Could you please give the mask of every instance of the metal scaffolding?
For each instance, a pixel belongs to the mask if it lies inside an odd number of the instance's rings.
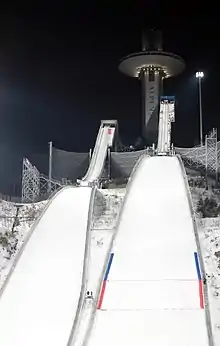
[[[40,176],[40,196],[44,196],[46,197],[48,196],[57,190],[64,185],[59,181],[53,180],[55,179],[50,179],[46,176],[42,174]]]
[[[46,199],[54,192],[63,186],[72,185],[72,181],[65,179],[65,178],[60,181],[54,179],[50,179],[46,176],[40,173],[35,166],[32,165],[28,159],[24,158],[23,160],[22,179],[22,202],[28,202],[32,203],[41,200]]]
[[[218,152],[217,133],[217,129],[213,129],[208,136],[207,134],[205,139],[206,155],[206,172],[208,173],[212,173],[216,176],[215,177],[217,181],[218,167]]]
[[[203,167],[205,166],[206,160],[206,150],[205,146],[199,146],[197,147],[191,148],[184,152],[180,152],[181,155],[184,159],[185,163],[189,166],[196,167],[196,168]],[[177,150],[176,150],[177,152],[179,151]]]
[[[61,187],[67,185],[71,185],[74,183],[66,179],[62,179],[61,181],[53,179],[43,175],[38,171],[36,167],[32,165],[28,159],[24,158],[23,160],[22,179],[22,202],[33,202],[48,198],[50,195],[52,193]],[[217,142],[217,129],[213,129],[205,138],[205,145],[192,148],[175,148],[175,152],[181,155],[183,159],[185,164],[189,167],[196,168],[201,168],[201,170],[206,171],[206,174],[210,174],[214,175],[217,181],[218,175],[218,167],[220,156],[220,142]],[[153,155],[155,150],[155,146],[153,144]]]
[[[37,201],[38,197],[40,194],[40,174],[36,167],[32,165],[28,159],[24,158],[23,160],[22,171],[22,202],[33,202]]]
[[[214,174],[217,180],[218,166],[218,162],[219,162],[218,158],[220,157],[220,148],[218,149],[217,133],[217,129],[214,128],[208,135],[206,135],[205,141],[205,145],[202,146],[198,146],[190,149],[186,149],[176,148],[176,152],[180,154],[184,160],[185,163],[189,166],[198,168],[200,167],[204,169],[205,169],[207,174]]]

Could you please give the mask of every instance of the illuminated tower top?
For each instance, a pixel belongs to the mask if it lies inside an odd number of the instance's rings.
[[[130,77],[135,77],[140,79],[142,83],[142,134],[148,144],[150,144],[155,141],[157,137],[159,109],[159,101],[161,94],[162,84],[162,80],[179,74],[184,70],[185,64],[182,58],[172,53],[163,52],[162,41],[162,36],[160,31],[156,30],[151,30],[142,34],[142,51],[128,55],[122,59],[119,66],[119,70]]]

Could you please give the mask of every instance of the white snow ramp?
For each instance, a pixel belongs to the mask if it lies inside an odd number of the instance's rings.
[[[88,170],[86,174],[82,179],[80,184],[82,185],[80,186],[87,186],[87,184],[92,183],[99,179],[102,173],[104,166],[108,148],[112,147],[115,133],[115,129],[117,122],[118,121],[102,121],[96,141],[95,147],[94,150]]]
[[[118,232],[112,249],[110,258],[112,261],[111,268],[108,267],[105,277],[107,280],[101,309],[97,311],[93,329],[88,340],[88,346],[111,345],[121,345],[132,346],[136,345],[163,346],[208,346],[208,340],[205,315],[205,310],[201,306],[201,279],[199,284],[196,262],[197,250],[192,219],[182,172],[180,164],[176,157],[144,157],[132,178],[124,204],[118,228]]]
[[[31,236],[24,247],[16,265],[0,297],[0,346],[66,346],[75,316],[81,288],[87,225],[91,192],[91,188],[78,188],[68,187],[59,192],[53,199],[35,227]]]

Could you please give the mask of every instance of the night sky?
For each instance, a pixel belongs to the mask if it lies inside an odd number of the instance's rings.
[[[180,55],[186,60],[186,71],[180,76],[166,81],[164,94],[176,95],[176,122],[173,128],[173,140],[176,146],[192,146],[199,143],[198,102],[198,85],[194,73],[201,69],[205,74],[202,87],[203,95],[204,134],[215,126],[220,130],[218,103],[219,99],[219,25],[218,10],[213,14],[211,9],[201,5],[199,10],[195,7],[194,11],[187,6],[177,2],[175,6],[161,6],[159,2],[135,1],[121,2],[111,2],[79,1],[65,2],[50,0],[36,6],[24,7],[20,4],[7,10],[2,9],[0,15],[0,157],[4,162],[0,171],[0,188],[7,181],[12,180],[13,160],[32,153],[47,153],[47,142],[51,139],[56,147],[72,151],[88,151],[94,144],[101,119],[118,119],[120,136],[125,145],[133,143],[140,133],[141,91],[139,81],[125,76],[118,71],[118,65],[120,58],[141,48],[141,29],[155,27],[163,30],[164,49]]]

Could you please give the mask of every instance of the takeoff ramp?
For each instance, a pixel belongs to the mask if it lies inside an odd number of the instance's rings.
[[[116,120],[111,120],[109,121],[102,121],[96,141],[95,147],[93,153],[89,167],[87,172],[80,182],[81,186],[86,186],[93,183],[99,179],[103,171],[108,149],[110,147],[112,147],[114,139],[117,122]]]
[[[120,217],[116,237],[108,260],[98,303],[98,308],[93,327],[84,345],[94,346],[103,345],[121,345],[132,346],[136,345],[165,346],[204,346],[211,345],[207,303],[204,299],[201,264],[199,260],[197,245],[187,186],[184,179],[184,171],[177,157],[158,157],[145,157],[141,160],[131,180]]]
[[[157,151],[158,155],[166,155],[170,152],[171,148],[171,123],[175,121],[175,101],[174,97],[161,97],[160,106],[159,124],[158,135]]]
[[[81,290],[88,217],[93,194],[91,188],[79,188],[67,187],[56,194],[38,222],[32,230],[29,238],[22,248],[20,255],[1,293],[0,300],[0,346],[66,346],[69,338],[76,314]]]

